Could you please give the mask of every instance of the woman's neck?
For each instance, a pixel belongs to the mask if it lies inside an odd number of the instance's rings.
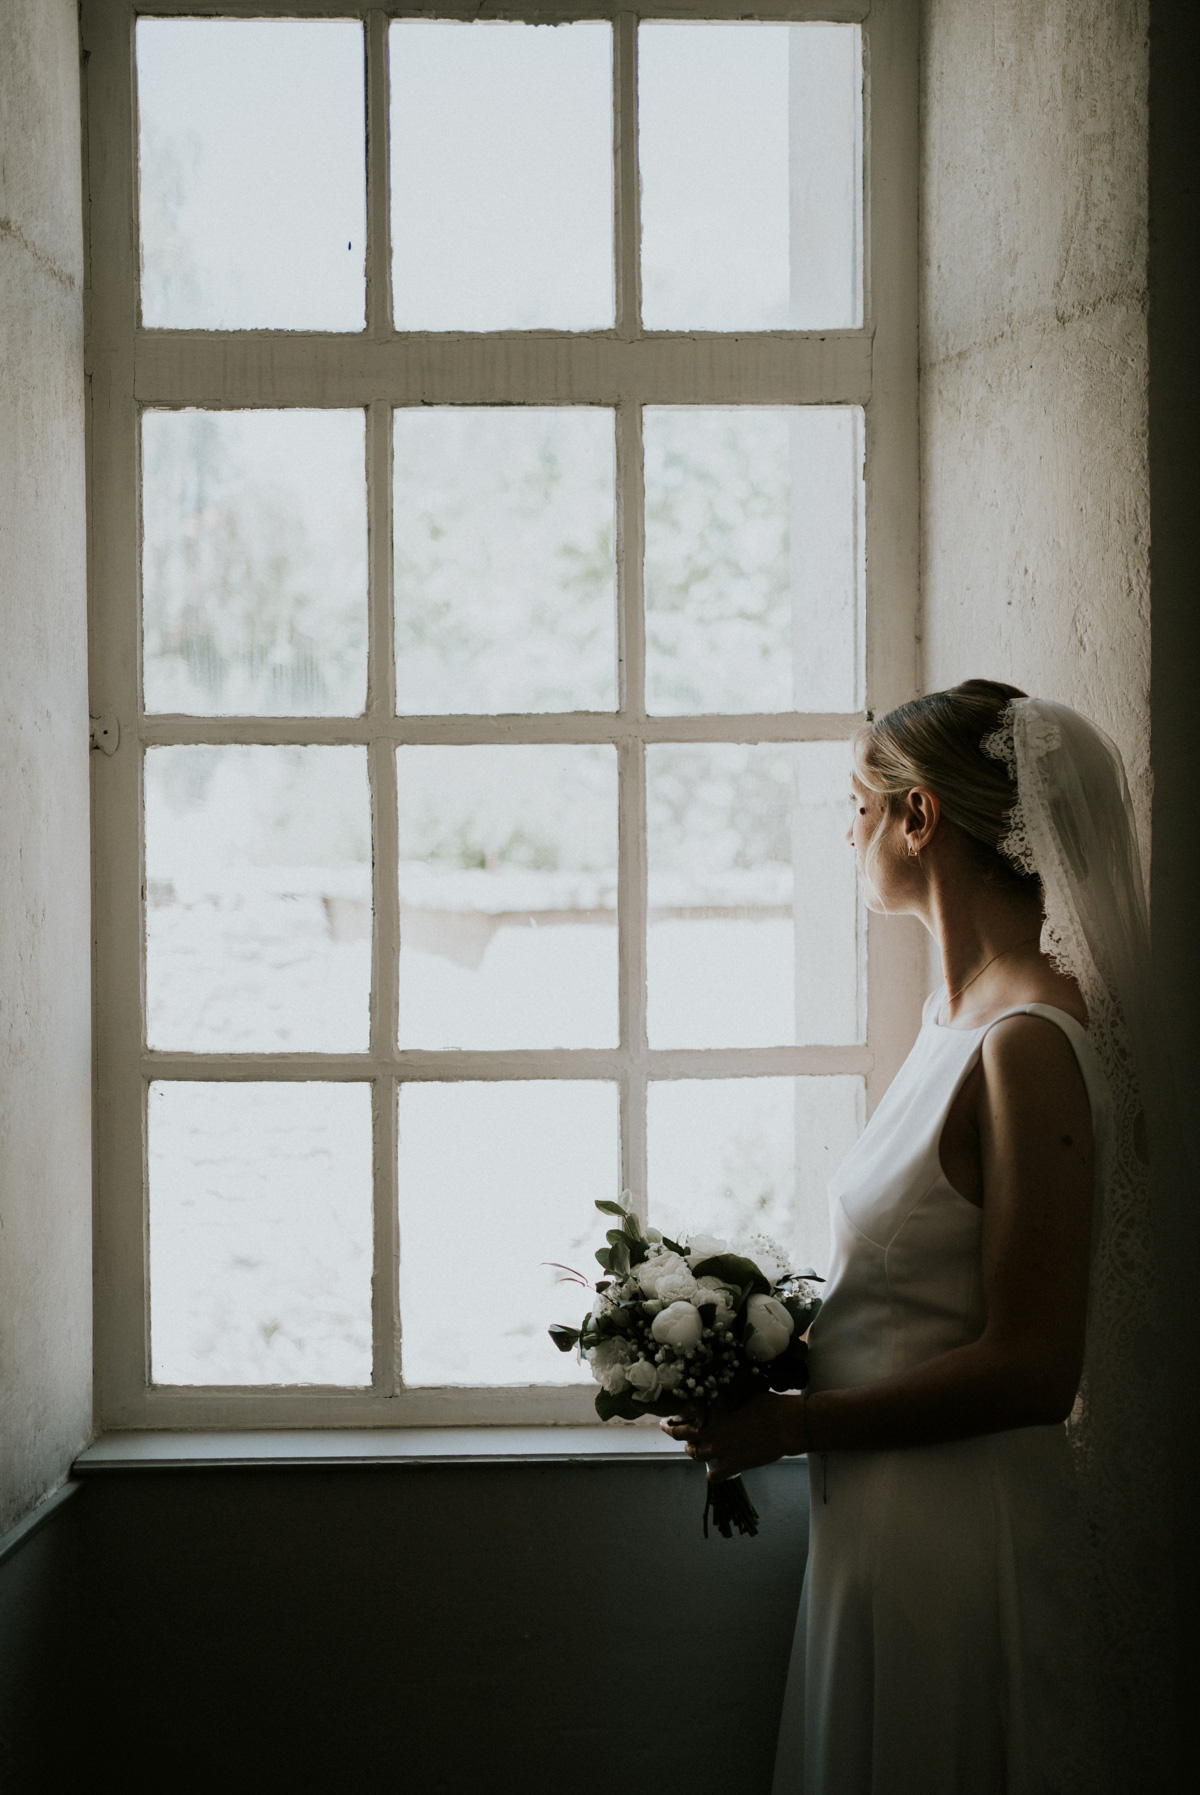
[[[974,879],[967,884],[948,879],[930,890],[926,923],[938,944],[947,994],[946,1007],[952,1016],[961,997],[965,1007],[1016,971],[1025,959],[1038,957],[1042,918],[1040,902],[1036,894],[995,889]]]

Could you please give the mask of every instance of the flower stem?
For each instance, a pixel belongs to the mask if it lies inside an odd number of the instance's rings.
[[[703,1537],[708,1538],[710,1512],[714,1525],[724,1538],[731,1538],[734,1526],[741,1535],[757,1536],[759,1518],[741,1477],[737,1476],[718,1483],[706,1482],[706,1500],[703,1518]]]

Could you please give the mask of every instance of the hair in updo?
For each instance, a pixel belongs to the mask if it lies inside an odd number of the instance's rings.
[[[863,728],[854,740],[855,771],[863,786],[885,798],[884,823],[897,813],[910,789],[924,786],[940,800],[942,816],[965,836],[984,877],[1024,888],[1037,887],[1037,877],[1019,870],[1000,851],[1018,793],[1005,763],[982,752],[981,740],[998,729],[1008,703],[1027,694],[1002,682],[974,679],[901,705]],[[867,851],[867,874],[881,829]]]

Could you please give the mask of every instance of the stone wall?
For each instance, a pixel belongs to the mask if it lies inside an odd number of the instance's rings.
[[[926,0],[923,19],[921,305],[922,557],[924,684],[930,690],[973,675],[999,678],[1081,709],[1111,733],[1125,756],[1143,822],[1149,814],[1149,489],[1147,451],[1147,256],[1148,0]]]
[[[90,928],[82,226],[78,27],[75,0],[9,0],[0,11],[0,508],[0,889],[0,1532],[61,1480],[91,1430]]]

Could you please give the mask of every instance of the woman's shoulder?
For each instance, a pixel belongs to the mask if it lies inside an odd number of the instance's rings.
[[[1087,1007],[1076,981],[1057,970],[1044,955],[1038,954],[1004,971],[980,997],[978,1010],[971,1018],[971,1026],[990,1028],[1002,1019],[1031,1006],[1041,1006],[1060,1011],[1085,1030],[1089,1024]]]

